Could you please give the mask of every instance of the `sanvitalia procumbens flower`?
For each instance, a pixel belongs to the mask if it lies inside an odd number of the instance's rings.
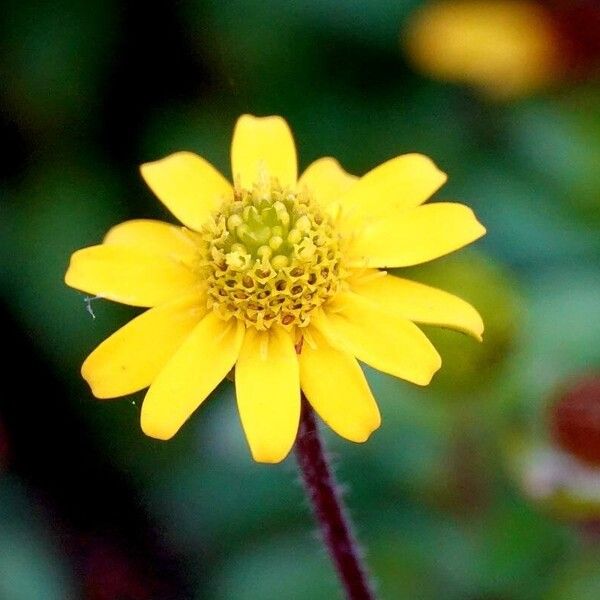
[[[65,282],[76,289],[121,303],[150,308],[99,345],[83,364],[82,373],[97,398],[119,397],[149,387],[141,411],[141,427],[148,436],[169,440],[234,366],[238,409],[253,457],[261,462],[278,462],[287,455],[297,435],[302,389],[316,411],[340,436],[363,443],[380,424],[380,414],[358,361],[414,383],[425,386],[442,364],[438,353],[415,322],[457,329],[480,339],[484,328],[476,309],[451,294],[389,274],[380,269],[416,265],[457,250],[486,233],[469,208],[458,203],[424,203],[447,179],[426,156],[410,154],[394,158],[359,178],[347,174],[333,158],[323,158],[311,164],[298,180],[295,143],[283,118],[243,116],[236,123],[231,150],[233,186],[206,160],[190,152],[179,152],[140,167],[145,182],[184,226],[149,220],[131,220],[110,229],[102,244],[74,252]]]

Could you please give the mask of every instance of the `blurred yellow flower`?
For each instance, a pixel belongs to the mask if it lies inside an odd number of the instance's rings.
[[[447,179],[425,155],[409,154],[392,159],[359,178],[347,174],[333,158],[318,159],[297,179],[296,147],[287,123],[278,116],[260,118],[244,115],[236,123],[231,150],[233,186],[206,160],[190,152],[179,152],[140,168],[147,185],[184,226],[149,220],[130,220],[111,229],[102,243],[73,253],[65,282],[76,289],[121,303],[150,308],[99,345],[83,364],[82,373],[97,398],[118,397],[149,387],[141,411],[141,427],[148,436],[169,440],[234,366],[238,409],[253,457],[260,462],[278,462],[287,455],[297,436],[302,389],[316,411],[339,435],[356,442],[364,442],[380,423],[379,411],[357,359],[380,370],[424,386],[442,364],[438,353],[414,322],[453,328],[481,338],[484,326],[477,311],[461,299],[440,290],[387,274],[382,268],[415,265],[455,251],[481,237],[486,231],[468,207],[455,203],[423,204]]]
[[[556,80],[561,70],[557,34],[549,13],[541,6],[535,2],[517,0],[446,0],[428,3],[415,14],[407,29],[405,42],[409,56],[420,69],[436,78],[472,84],[492,96],[500,98],[510,98],[529,93]]]

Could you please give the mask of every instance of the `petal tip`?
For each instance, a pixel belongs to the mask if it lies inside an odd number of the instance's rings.
[[[279,115],[269,115],[259,116],[248,113],[244,113],[238,118],[234,127],[234,137],[236,131],[243,129],[246,127],[253,127],[259,125],[264,125],[272,127],[279,127],[283,126],[291,135],[291,131],[286,119]]]
[[[448,179],[448,174],[438,166],[433,159],[426,155],[418,153],[413,153],[412,156],[421,160],[431,168],[431,174],[435,176],[438,180],[438,189],[446,183]]]
[[[381,418],[378,412],[376,419],[369,423],[364,424],[364,427],[359,430],[357,430],[355,435],[351,438],[348,438],[352,441],[356,443],[364,443],[368,441],[371,437],[374,432],[380,427],[381,423]]]
[[[440,169],[433,159],[426,155],[419,153],[411,153],[406,155],[402,155],[397,159],[404,159],[409,158],[415,160],[417,165],[420,167],[421,174],[431,181],[431,187],[429,197],[436,193],[448,180],[448,176],[446,172]]]
[[[287,449],[285,453],[281,452],[275,452],[267,448],[251,448],[251,452],[253,460],[258,463],[265,464],[277,464],[283,461],[288,455],[291,449],[292,448]]]
[[[81,367],[80,372],[82,377],[88,385],[94,397],[101,400],[112,399],[125,395],[124,393],[115,393],[114,387],[106,387],[102,382],[102,377],[96,377],[97,373],[94,373],[94,367],[89,363],[89,356]]]
[[[480,221],[475,213],[474,209],[466,205],[462,205],[467,209],[472,219],[472,228],[474,240],[478,239],[482,237],[487,233],[487,229]]]
[[[107,400],[114,399],[116,396],[110,392],[104,391],[97,384],[93,384],[89,381],[87,381],[90,388],[94,397],[100,400]]]
[[[469,327],[464,329],[464,333],[469,335],[477,341],[479,342],[483,342],[483,335],[485,327],[483,320],[480,314],[474,307],[470,307],[473,313]]]
[[[154,166],[158,163],[165,160],[163,157],[162,159],[158,159],[154,161],[150,161],[143,163],[139,165],[139,170],[142,177],[144,181],[148,182],[148,180],[151,176],[151,172]]]
[[[427,356],[423,358],[424,365],[422,370],[414,379],[410,380],[417,385],[425,387],[430,384],[434,376],[440,369],[442,365],[442,359],[438,351],[428,338],[424,336],[427,341],[428,351]]]
[[[476,231],[478,233],[478,237],[475,239],[478,239],[482,237],[487,234],[487,230],[485,226],[478,220],[476,219],[477,224]]]
[[[163,426],[165,425],[156,421],[146,418],[142,409],[142,413],[140,423],[142,431],[146,436],[159,440],[166,441],[172,438],[177,433]]]
[[[442,365],[441,356],[440,358],[438,354],[438,359],[431,365],[429,370],[424,372],[421,377],[415,379],[413,382],[417,385],[424,387],[428,386],[431,382],[435,374],[438,372]]]
[[[287,123],[285,119],[279,115],[268,115],[260,116],[249,113],[244,113],[237,119],[236,125],[240,123],[246,122],[267,121],[276,121],[285,123],[287,126]]]
[[[171,162],[174,160],[185,158],[190,158],[194,159],[201,158],[193,152],[185,150],[181,150],[167,155],[152,161],[148,161],[140,164],[139,169],[145,180],[145,174],[146,174],[155,167],[161,164]]]
[[[80,369],[80,373],[82,377],[86,382],[91,389],[92,393],[95,397],[99,397],[97,393],[97,387],[95,383],[91,367],[90,368],[89,356],[83,363]]]
[[[70,263],[65,272],[63,279],[64,283],[69,287],[75,287],[72,283],[73,276],[72,273],[72,264]]]
[[[86,250],[85,248],[75,252],[72,254],[66,271],[63,280],[66,285],[71,288],[86,293],[91,293],[86,287],[84,281],[86,278],[86,273],[82,268],[81,261],[79,260],[82,254],[80,254]]]

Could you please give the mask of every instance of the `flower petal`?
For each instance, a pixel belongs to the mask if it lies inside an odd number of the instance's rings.
[[[466,206],[455,203],[434,203],[418,207],[408,211],[390,215],[385,219],[366,224],[364,230],[358,233],[350,248],[351,261],[355,266],[374,267],[403,267],[423,263],[454,251],[474,241],[484,235],[486,230],[477,220],[472,210]]]
[[[225,322],[215,312],[209,312],[190,334],[152,384],[143,402],[141,414],[141,427],[146,435],[163,440],[170,439],[230,371],[238,357],[244,334],[244,326],[235,319]]]
[[[378,407],[361,368],[356,360],[351,354],[337,350],[330,346],[313,327],[310,336],[316,344],[314,348],[304,342],[300,356],[300,379],[302,388],[311,404],[324,421],[339,435],[354,442],[365,442],[373,431],[379,427],[381,419]]]
[[[377,271],[370,271],[361,279],[357,279],[351,282],[352,290],[376,303],[385,310],[415,322],[439,326],[457,330],[470,335],[481,341],[484,329],[484,325],[481,317],[474,307],[462,299],[447,292],[413,281],[394,276]]]
[[[420,154],[406,154],[392,159],[378,166],[359,179],[357,183],[348,191],[343,202],[344,210],[350,220],[383,217],[418,206],[424,202],[436,192],[447,180],[446,174],[439,170],[429,158]]]
[[[314,325],[337,350],[351,353],[360,360],[379,370],[420,385],[428,385],[434,373],[441,367],[441,358],[431,343],[419,328],[410,321],[390,312],[384,310],[370,301],[352,293],[339,293],[327,307],[327,312],[323,311],[317,312],[311,320]]]
[[[90,386],[94,395],[99,398],[112,398],[129,394],[148,387],[173,355],[205,313],[205,303],[199,295],[194,294],[151,309],[138,316],[101,343],[86,359],[82,367],[82,374]]]
[[[109,245],[99,245],[81,249],[73,254],[65,278],[67,285],[87,293],[118,302],[135,306],[150,307],[173,300],[199,286],[198,276],[190,269],[170,258],[125,246]]]
[[[336,209],[339,205],[343,195],[358,181],[357,177],[346,172],[341,166],[338,161],[330,157],[325,157],[312,162],[299,179],[299,186],[302,190],[305,186],[321,207],[331,213],[335,213]]]
[[[140,170],[145,181],[159,199],[183,224],[192,229],[199,230],[210,214],[218,208],[224,200],[232,197],[232,188],[229,182],[208,162],[196,154],[184,151],[175,153],[159,160],[141,165]]]
[[[110,229],[106,235],[103,242],[105,244],[127,246],[141,250],[162,255],[189,264],[194,260],[197,251],[193,240],[184,228],[160,221],[147,219],[138,219],[124,222]]]
[[[273,328],[263,333],[250,328],[247,332],[235,372],[237,402],[241,420],[253,457],[257,462],[278,463],[286,457],[293,445],[296,437],[300,414],[300,392],[298,360],[291,335],[280,328]]]
[[[280,184],[285,187],[295,186],[297,178],[297,160],[295,144],[290,128],[284,119],[278,116],[258,117],[246,114],[240,117],[236,124],[232,140],[231,157],[233,180],[235,184],[247,189],[251,189],[253,185],[266,178],[277,178]]]

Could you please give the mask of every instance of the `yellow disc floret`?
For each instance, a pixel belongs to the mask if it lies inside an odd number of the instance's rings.
[[[274,181],[267,185],[257,185],[252,190],[236,189],[233,200],[225,204],[209,221],[201,232],[203,261],[202,265],[208,285],[207,290],[209,308],[216,310],[225,320],[234,317],[259,330],[269,329],[275,322],[288,328],[308,326],[310,319],[310,313],[337,292],[340,279],[340,259],[339,240],[328,217],[322,213],[308,195],[285,190]]]

